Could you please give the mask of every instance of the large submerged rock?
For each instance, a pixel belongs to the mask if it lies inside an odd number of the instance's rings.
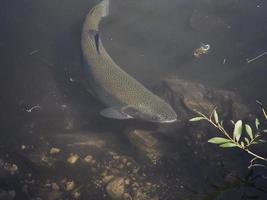
[[[162,157],[163,152],[161,146],[162,142],[161,142],[152,134],[157,134],[149,131],[143,130],[136,130],[138,129],[130,131],[127,135],[129,140],[133,146],[137,149],[139,153],[147,158],[154,164],[156,164],[158,160]]]
[[[250,112],[248,108],[239,96],[233,92],[209,87],[203,85],[199,83],[192,82],[174,77],[172,77],[161,81],[161,83],[155,87],[155,92],[168,101],[173,107],[177,113],[180,120],[188,120],[192,114],[195,110],[203,113],[207,115],[211,113],[214,108],[216,108],[223,118],[238,119],[245,118],[249,116]]]

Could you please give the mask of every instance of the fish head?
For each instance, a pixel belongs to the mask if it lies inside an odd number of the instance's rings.
[[[149,117],[147,120],[152,122],[163,123],[171,123],[177,121],[177,115],[175,111],[173,109],[169,104],[162,100],[153,105],[154,104],[150,105],[146,111],[146,112]]]
[[[152,103],[142,104],[141,104],[137,107],[129,107],[123,111],[134,118],[143,120],[156,123],[171,123],[177,121],[177,115],[176,113],[169,104],[162,100],[160,101]]]

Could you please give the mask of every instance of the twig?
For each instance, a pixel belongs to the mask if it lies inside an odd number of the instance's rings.
[[[253,162],[257,160],[259,158],[255,157],[254,158],[250,160],[250,166],[249,164],[248,168],[251,168],[253,164]]]
[[[221,132],[222,133],[230,140],[234,143],[240,148],[244,148],[240,145],[233,139],[231,137],[222,126],[218,123],[219,124],[214,123],[211,119],[212,114],[214,113],[215,109],[211,112],[213,113],[209,116],[211,117],[209,118],[205,115],[200,112],[196,111],[198,114],[199,114],[206,120],[216,128],[220,130]]]
[[[263,106],[263,105],[260,101],[256,100],[256,104],[257,102],[260,106],[262,110],[263,114],[265,118],[266,121],[267,119],[267,114],[264,107]]]
[[[34,109],[38,109],[42,108],[38,105],[37,105],[35,106],[34,106],[28,109],[25,109],[25,111],[29,113],[33,111]]]
[[[263,52],[263,53],[259,55],[254,58],[248,60],[247,58],[247,63],[250,63],[254,61],[267,54],[267,51]]]
[[[244,149],[246,152],[254,156],[254,157],[262,160],[267,161],[267,158],[265,158],[256,154],[252,152],[248,149]]]
[[[267,161],[267,158],[260,156],[253,152],[248,149],[248,146],[252,144],[252,140],[248,145],[244,146],[243,146],[240,144],[233,138],[230,135],[224,128],[220,123],[217,123],[212,120],[212,116],[215,111],[215,109],[210,113],[212,114],[208,117],[204,114],[198,111],[194,111],[197,113],[212,125],[216,128],[220,130],[220,132],[224,135],[233,143],[239,148],[245,151],[249,154],[253,156],[255,158],[251,160],[253,161],[252,162],[257,159],[258,159],[262,160]],[[254,139],[253,141],[255,141],[256,137],[258,138],[259,136],[258,134]]]
[[[35,50],[31,52],[30,51],[29,55],[32,55],[39,52],[39,50]]]
[[[249,166],[249,168],[256,167],[263,167],[263,168],[267,169],[267,167],[265,165],[259,164],[253,164]]]

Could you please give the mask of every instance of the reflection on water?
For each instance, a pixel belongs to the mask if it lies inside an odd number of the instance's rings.
[[[59,0],[35,1],[27,0],[13,1],[3,0],[0,9],[0,62],[1,70],[0,77],[2,94],[0,98],[1,111],[0,160],[0,199],[130,199],[161,199],[165,200],[182,199],[266,199],[266,180],[260,176],[267,173],[262,169],[247,170],[249,158],[237,150],[221,150],[214,146],[207,144],[206,140],[216,134],[204,124],[188,124],[188,119],[193,116],[193,108],[207,113],[216,105],[222,116],[226,119],[252,118],[258,112],[254,103],[256,99],[267,102],[265,87],[266,62],[267,56],[263,56],[258,59],[248,63],[246,59],[252,59],[266,51],[266,11],[267,5],[265,1],[233,0],[222,1],[216,0],[168,0],[164,1],[156,0],[111,0],[111,14],[101,25],[103,43],[110,55],[122,68],[171,104],[177,112],[180,121],[170,125],[153,124],[135,120],[121,121],[106,119],[98,114],[104,106],[83,87],[83,75],[81,70],[80,35],[83,20],[89,10],[98,1],[63,1]],[[198,58],[194,58],[194,51],[203,42],[211,46],[210,52]],[[258,151],[267,154],[266,149],[262,145]],[[73,156],[77,158],[74,162],[67,162]]]

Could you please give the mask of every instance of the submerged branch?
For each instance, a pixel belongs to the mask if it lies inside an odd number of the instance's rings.
[[[248,60],[247,58],[247,63],[250,63],[254,61],[267,54],[267,51],[263,52],[263,53],[259,55],[254,58]]]
[[[194,111],[200,116],[189,120],[192,121],[207,120],[212,126],[219,130],[221,134],[223,134],[225,138],[210,138],[209,142],[220,145],[220,147],[237,147],[241,149],[250,155],[254,157],[250,162],[251,163],[249,167],[258,166],[260,166],[260,164],[253,164],[254,161],[258,159],[262,160],[267,162],[267,158],[259,155],[251,151],[249,148],[252,144],[258,144],[258,142],[260,142],[261,133],[260,135],[257,129],[257,132],[253,135],[252,130],[249,125],[246,125],[250,130],[245,129],[248,135],[252,134],[251,135],[251,139],[250,141],[245,137],[242,142],[240,139],[242,132],[242,121],[240,120],[234,124],[236,126],[235,127],[232,134],[229,134],[225,129],[222,122],[219,122],[218,117],[218,115],[216,111],[215,107],[209,116],[208,116],[198,111]],[[262,110],[265,117],[267,116],[265,111],[263,107],[262,106]]]

